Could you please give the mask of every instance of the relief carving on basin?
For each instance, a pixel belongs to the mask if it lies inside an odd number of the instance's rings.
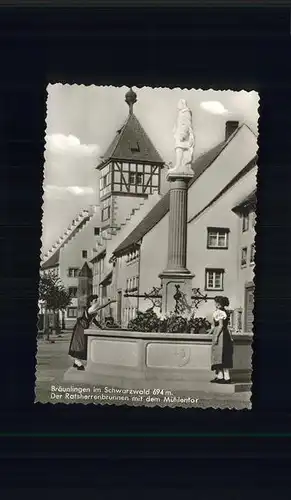
[[[157,343],[148,343],[146,349],[146,365],[151,368],[184,369],[209,369],[210,361],[209,346],[205,345],[181,344],[161,343],[155,342]]]

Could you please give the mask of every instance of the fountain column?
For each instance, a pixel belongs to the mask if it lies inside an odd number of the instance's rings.
[[[162,289],[162,314],[166,315],[174,311],[176,303],[174,296],[178,291],[184,295],[188,304],[191,304],[192,286],[192,280],[193,276],[187,268],[187,222],[188,200],[188,186],[189,182],[194,176],[194,172],[192,168],[192,163],[195,140],[192,123],[192,113],[184,99],[180,99],[177,108],[177,119],[174,131],[176,161],[174,167],[169,169],[167,179],[170,183],[170,204],[169,223],[168,246],[168,253],[166,269],[160,274]]]
[[[176,304],[174,297],[176,290],[176,285],[180,285],[180,291],[186,295],[189,304],[191,302],[190,298],[192,294],[192,283],[193,275],[187,268],[187,229],[188,195],[188,184],[194,173],[189,172],[185,173],[169,172],[167,178],[171,182],[170,193],[169,230],[168,237],[168,251],[167,264],[165,269],[160,275],[162,286],[162,314],[165,315],[173,312]]]

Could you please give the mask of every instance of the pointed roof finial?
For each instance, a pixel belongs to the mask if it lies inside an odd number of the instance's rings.
[[[129,107],[129,113],[132,114],[133,112],[133,106],[137,101],[137,97],[136,93],[132,90],[132,87],[130,87],[130,90],[126,93],[125,97],[125,101],[126,101]]]

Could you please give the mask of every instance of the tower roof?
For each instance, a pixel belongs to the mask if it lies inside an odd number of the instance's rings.
[[[129,114],[124,124],[118,131],[114,139],[102,157],[102,162],[98,165],[97,169],[99,169],[111,160],[135,161],[148,162],[163,165],[164,161],[163,160],[133,112],[133,105],[136,101],[136,95],[131,89],[127,92],[125,100],[129,106]]]

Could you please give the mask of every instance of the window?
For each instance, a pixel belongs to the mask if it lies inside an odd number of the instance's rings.
[[[102,220],[103,222],[109,219],[110,219],[110,214],[111,214],[110,210],[110,206],[108,207],[106,207],[102,209]]]
[[[94,235],[96,236],[100,235],[100,228],[99,227],[95,227],[94,230]]]
[[[68,271],[68,277],[78,277],[79,269],[77,268],[69,268]]]
[[[137,250],[132,252],[131,252],[126,255],[126,262],[129,263],[138,259],[139,257],[139,251]]]
[[[77,295],[77,287],[69,287],[68,290],[70,297],[75,298]]]
[[[130,145],[131,152],[140,152],[140,147],[138,141],[134,142]]]
[[[242,231],[244,232],[248,231],[249,227],[249,213],[244,213],[242,217]]]
[[[206,269],[206,278],[205,289],[208,290],[218,290],[222,291],[223,289],[223,282],[224,270],[222,269]]]
[[[228,241],[229,229],[221,228],[208,228],[207,243],[207,248],[211,249],[212,248],[218,248],[227,249],[228,247]]]
[[[75,307],[69,307],[67,310],[67,317],[70,318],[76,318],[77,316],[77,308]]]
[[[87,256],[87,250],[82,250],[82,258],[85,258],[86,260]]]
[[[143,183],[143,174],[141,173],[137,173],[136,177],[137,179],[137,185],[142,185]]]
[[[105,181],[104,179],[105,186],[108,186],[110,183],[110,173],[107,173],[105,176]]]
[[[102,207],[101,215],[101,219],[103,222],[109,219],[110,219],[111,215],[111,211],[110,200],[105,200]]]
[[[104,189],[106,187],[110,184],[110,173],[108,173],[106,174],[100,178],[100,189]]]
[[[250,248],[250,262],[251,264],[254,263],[255,259],[255,244],[253,243]]]
[[[134,185],[135,183],[136,176],[135,172],[130,172],[129,175],[129,184]]]
[[[143,183],[143,173],[131,172],[129,174],[129,184],[132,185],[142,185]]]
[[[241,253],[241,267],[245,267],[247,263],[247,247],[243,247],[245,248],[242,248]]]
[[[138,287],[138,280],[139,280],[138,276],[134,276],[136,277],[128,278],[126,281],[126,288],[128,292],[132,292],[137,291]]]

